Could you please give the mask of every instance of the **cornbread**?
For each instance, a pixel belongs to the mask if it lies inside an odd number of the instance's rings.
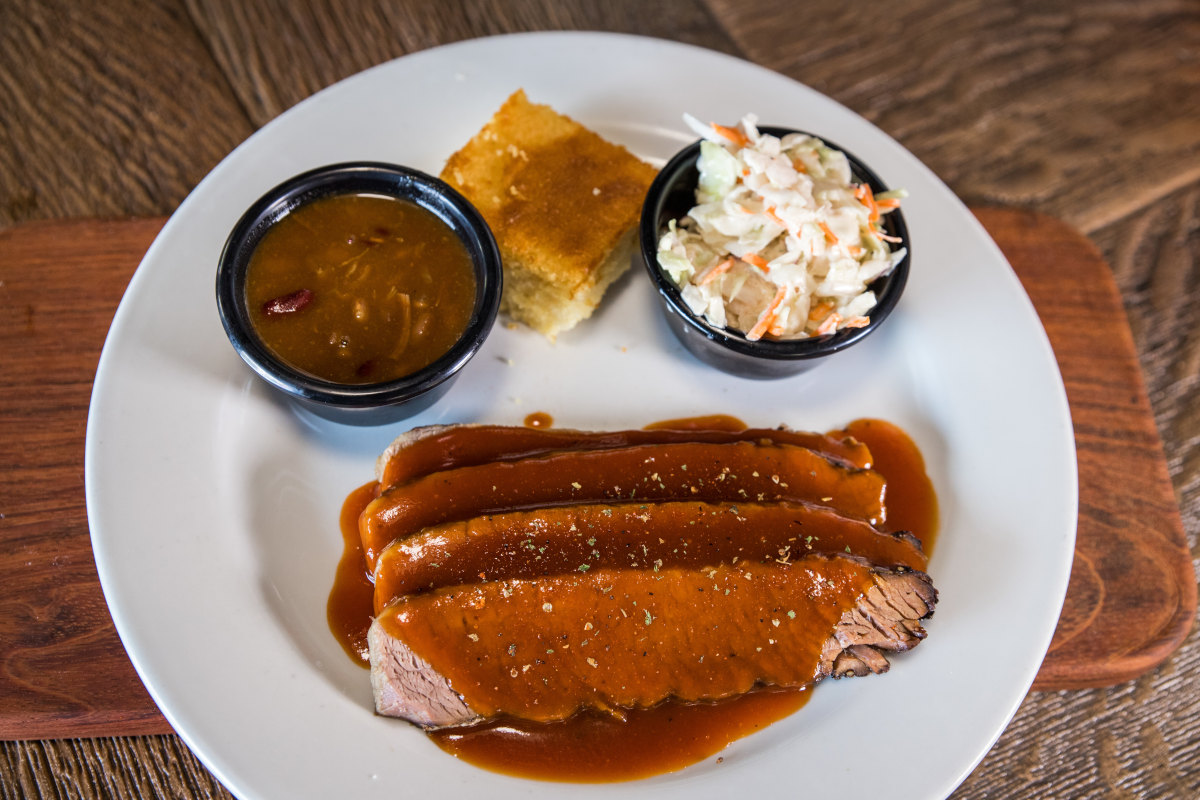
[[[655,168],[546,105],[530,103],[522,89],[512,94],[483,129],[449,159],[440,176],[479,208],[494,233],[501,251],[505,282],[500,311],[552,339],[592,314],[607,288],[628,268],[643,199],[656,173]]]

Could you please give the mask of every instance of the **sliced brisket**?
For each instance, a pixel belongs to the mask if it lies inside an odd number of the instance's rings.
[[[398,437],[380,457],[376,472],[383,487],[388,488],[437,471],[498,461],[510,461],[559,451],[613,449],[635,445],[687,442],[727,443],[741,441],[787,444],[809,448],[852,467],[867,468],[871,466],[871,455],[867,447],[846,433],[823,434],[786,429],[698,429],[694,426],[598,432],[558,428],[536,428],[493,425],[448,425],[417,428]]]
[[[401,595],[484,580],[539,577],[602,568],[660,569],[676,566],[698,567],[741,560],[786,562],[812,554],[854,553],[881,567],[925,570],[926,558],[917,539],[905,533],[882,533],[864,521],[847,518],[829,509],[794,503],[733,503],[665,502],[653,503],[587,504],[493,514],[434,526],[394,542],[381,553],[374,570],[376,612]]]
[[[359,521],[365,557],[372,571],[379,554],[388,544],[432,525],[505,511],[600,502],[699,500],[713,502],[806,502],[831,508],[845,515],[875,524],[883,521],[884,478],[873,470],[850,468],[810,449],[789,445],[768,445],[745,442],[718,444],[687,442],[639,445],[605,450],[582,450],[442,470],[387,489],[364,510]]]
[[[759,685],[802,686],[827,677],[883,671],[888,666],[884,653],[908,650],[925,636],[920,621],[932,614],[937,596],[925,573],[882,569],[856,557],[810,556],[791,563],[743,563],[706,568],[604,569],[540,579],[510,579],[446,588],[398,599],[373,622],[370,635],[372,677],[378,713],[406,718],[426,728],[460,725],[501,714],[546,721],[566,718],[582,708],[612,709],[652,706],[672,696],[685,701],[708,701],[743,693]]]

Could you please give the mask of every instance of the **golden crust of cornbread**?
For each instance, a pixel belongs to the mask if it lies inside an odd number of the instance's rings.
[[[479,208],[496,237],[504,263],[505,285],[501,308],[506,314],[552,338],[592,314],[605,289],[627,269],[643,199],[657,169],[546,105],[530,103],[522,89],[511,95],[484,128],[448,160],[440,176]]]

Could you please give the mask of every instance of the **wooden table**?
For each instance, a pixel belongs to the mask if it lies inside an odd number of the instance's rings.
[[[1055,217],[1093,242],[1119,288],[1193,559],[1200,529],[1200,210],[1200,10],[1194,2],[941,2],[930,0],[811,5],[775,0],[556,2],[551,0],[403,2],[250,2],[9,0],[0,5],[0,228],[38,220],[166,216],[230,149],[289,106],[338,79],[389,59],[447,42],[506,32],[561,29],[611,30],[685,41],[755,61],[826,93],[879,125],[936,171],[962,198],[975,205],[1015,207]],[[1111,687],[1031,693],[997,744],[954,797],[1197,797],[1200,786],[1200,636],[1193,629],[1180,649],[1151,671]],[[229,796],[172,734],[2,742],[0,797],[225,797]],[[81,461],[87,385],[54,387],[43,397],[6,400],[0,411],[0,441],[45,408],[46,428],[22,433],[29,452],[6,450],[0,473],[0,521],[10,542],[28,525],[84,534]],[[87,313],[64,321],[61,363],[90,376],[99,342],[72,350],[71,331],[106,327],[123,284],[119,275],[93,287],[82,273],[76,305]],[[0,304],[6,324],[35,316],[35,308],[16,308],[3,283],[30,277],[0,270]],[[64,488],[61,496],[36,496],[16,478],[41,468]],[[111,626],[101,606],[90,620],[49,620],[49,624]],[[87,577],[89,562],[64,566]],[[18,362],[4,352],[0,370]]]

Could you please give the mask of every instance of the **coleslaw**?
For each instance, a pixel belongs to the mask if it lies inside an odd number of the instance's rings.
[[[658,263],[676,284],[689,308],[715,327],[737,329],[750,340],[804,338],[867,325],[876,299],[868,284],[892,270],[906,255],[901,241],[883,231],[880,217],[898,207],[906,193],[899,189],[874,195],[868,184],[856,182],[845,154],[806,134],[790,133],[781,138],[758,131],[756,115],[748,114],[734,127],[703,123],[686,113],[683,120],[702,138],[698,166],[700,172],[695,205],[682,220],[671,221],[658,246]]]

